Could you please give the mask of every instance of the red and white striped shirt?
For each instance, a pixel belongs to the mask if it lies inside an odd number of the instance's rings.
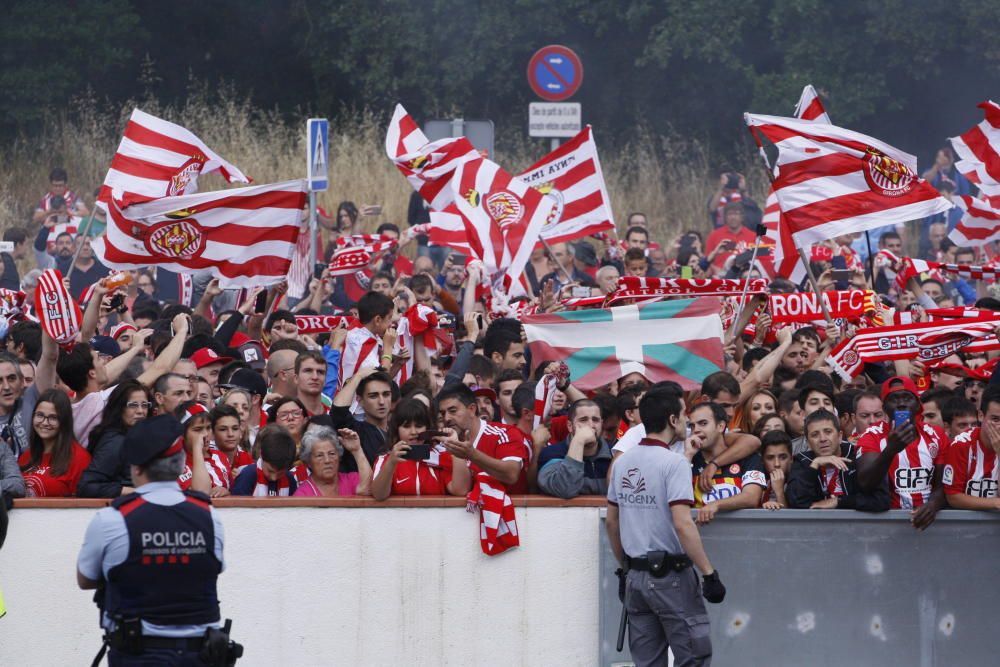
[[[943,484],[945,493],[951,495],[963,493],[974,497],[987,498],[997,497],[998,481],[998,460],[997,453],[989,447],[983,445],[980,440],[980,427],[962,433],[954,438],[944,458]]]
[[[212,445],[206,453],[205,464],[212,482],[212,487],[221,487],[229,489],[238,472],[246,465],[254,465],[255,461],[250,453],[237,449],[234,465],[230,467],[228,458],[224,452]]]
[[[888,470],[892,509],[914,509],[928,502],[931,493],[935,464],[942,464],[947,448],[947,438],[941,428],[920,421],[917,425],[919,437],[895,457]],[[893,429],[887,421],[882,421],[869,428],[857,441],[861,454],[880,454],[887,446],[887,436]]]
[[[502,424],[482,421],[477,436],[471,445],[493,459],[504,461],[517,461],[521,469],[518,481],[507,488],[507,494],[527,494],[526,471],[533,452],[531,446],[520,430],[515,427]],[[483,472],[477,465],[469,464],[473,475]]]
[[[362,368],[369,367],[378,367],[382,350],[382,340],[364,326],[349,331],[346,340],[343,354],[339,370],[339,386],[341,387]]]

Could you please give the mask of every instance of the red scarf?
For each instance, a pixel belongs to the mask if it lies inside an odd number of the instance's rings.
[[[793,322],[810,322],[821,321],[825,319],[821,303],[814,292],[773,294],[769,296],[768,310],[773,324]],[[870,290],[845,290],[824,292],[822,296],[833,319],[845,319],[852,322],[858,322],[866,313],[878,311],[874,293]]]
[[[519,539],[514,508],[510,498],[507,494],[504,485],[484,472],[479,472],[467,497],[467,511],[471,513],[480,510],[480,538],[482,551],[487,555],[494,556],[510,548],[519,546]]]
[[[677,279],[624,276],[619,278],[616,291],[607,297],[609,305],[628,300],[645,299],[658,299],[691,295],[708,296],[740,296],[747,281],[734,279]],[[768,290],[767,279],[751,279],[747,288],[747,295],[766,294]]]
[[[258,458],[256,465],[256,484],[252,496],[257,497],[284,496],[289,496],[291,492],[289,476],[287,472],[283,473],[277,481],[272,481],[267,478],[262,467],[263,463],[262,459]]]

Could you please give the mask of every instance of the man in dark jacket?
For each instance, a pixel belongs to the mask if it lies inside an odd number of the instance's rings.
[[[77,493],[78,497],[101,498],[115,498],[133,491],[130,468],[125,459],[124,451],[125,433],[118,431],[108,431],[102,435],[99,441],[93,445],[91,462],[83,472],[78,483]]]
[[[542,493],[567,499],[582,495],[607,494],[607,473],[612,459],[609,446],[600,436],[603,423],[599,405],[590,399],[582,399],[573,403],[569,409],[567,426],[570,434],[563,442],[545,447],[541,452],[538,463],[538,484]]]
[[[795,456],[785,487],[785,492],[789,507],[795,509],[853,509],[870,512],[885,511],[889,509],[889,495],[887,485],[882,485],[870,493],[860,491],[857,487],[855,461],[857,454],[857,447],[842,439],[839,422],[834,414],[823,408],[811,413],[805,420],[805,436],[810,449]]]

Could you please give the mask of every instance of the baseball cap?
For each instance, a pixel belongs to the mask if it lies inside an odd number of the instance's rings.
[[[98,352],[98,354],[115,357],[121,354],[121,349],[115,339],[109,336],[97,335],[90,340],[90,345],[92,349]]]
[[[253,370],[241,368],[235,371],[230,377],[228,383],[221,385],[223,389],[240,388],[252,393],[263,397],[267,394],[267,384],[261,374]]]
[[[115,325],[110,331],[110,337],[116,341],[120,336],[128,331],[137,332],[138,330],[136,326],[130,323],[125,322]]]
[[[207,347],[196,350],[189,358],[196,364],[196,368],[200,370],[204,367],[215,363],[224,364],[231,362],[234,358],[227,356],[221,356],[213,350]]]
[[[881,397],[884,402],[890,394],[899,391],[907,391],[911,393],[915,396],[919,396],[919,391],[915,383],[911,378],[902,376],[894,376],[883,382],[881,393]]]
[[[249,365],[255,371],[259,372],[264,370],[266,366],[267,354],[260,342],[252,340],[248,341],[240,345],[237,349],[238,358]]]
[[[479,397],[486,397],[495,403],[497,400],[497,395],[494,390],[488,387],[472,387],[474,396]]]
[[[124,443],[125,459],[128,464],[142,466],[156,459],[169,457],[183,450],[184,444],[183,436],[184,430],[180,422],[170,414],[162,414],[140,421],[131,428],[126,435]]]

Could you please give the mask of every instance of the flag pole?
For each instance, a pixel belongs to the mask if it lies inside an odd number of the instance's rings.
[[[96,200],[89,216],[85,222],[81,230],[78,230],[77,237],[79,240],[79,244],[76,249],[73,257],[66,274],[65,278],[69,279],[75,267],[76,262],[82,249],[83,244],[83,240],[89,233],[98,204]]]
[[[868,254],[868,263],[869,287],[874,290],[874,269],[872,249],[871,244],[869,231],[865,230],[865,235]]]
[[[816,294],[827,323],[832,323],[832,318],[814,275],[808,258],[805,253],[804,249],[796,243],[796,248],[803,263],[808,279]],[[748,128],[752,136],[758,147],[758,152],[764,164],[766,173],[770,182],[773,186],[775,179],[773,169],[772,169],[759,137],[752,126],[747,123]],[[746,123],[749,114],[745,114],[744,118]],[[778,202],[780,209],[780,198]]]
[[[550,257],[554,260],[557,267],[557,272],[562,272],[563,276],[566,278],[568,283],[574,282],[570,275],[562,265],[557,261],[556,261],[551,248],[543,238],[539,237],[539,240]]]
[[[734,341],[736,334],[736,330],[739,319],[739,315],[745,307],[747,293],[750,280],[750,273],[752,272],[760,245],[760,240],[766,233],[766,227],[762,224],[758,224],[756,230],[756,235],[755,242],[739,302],[739,307],[734,318],[728,338]]]

